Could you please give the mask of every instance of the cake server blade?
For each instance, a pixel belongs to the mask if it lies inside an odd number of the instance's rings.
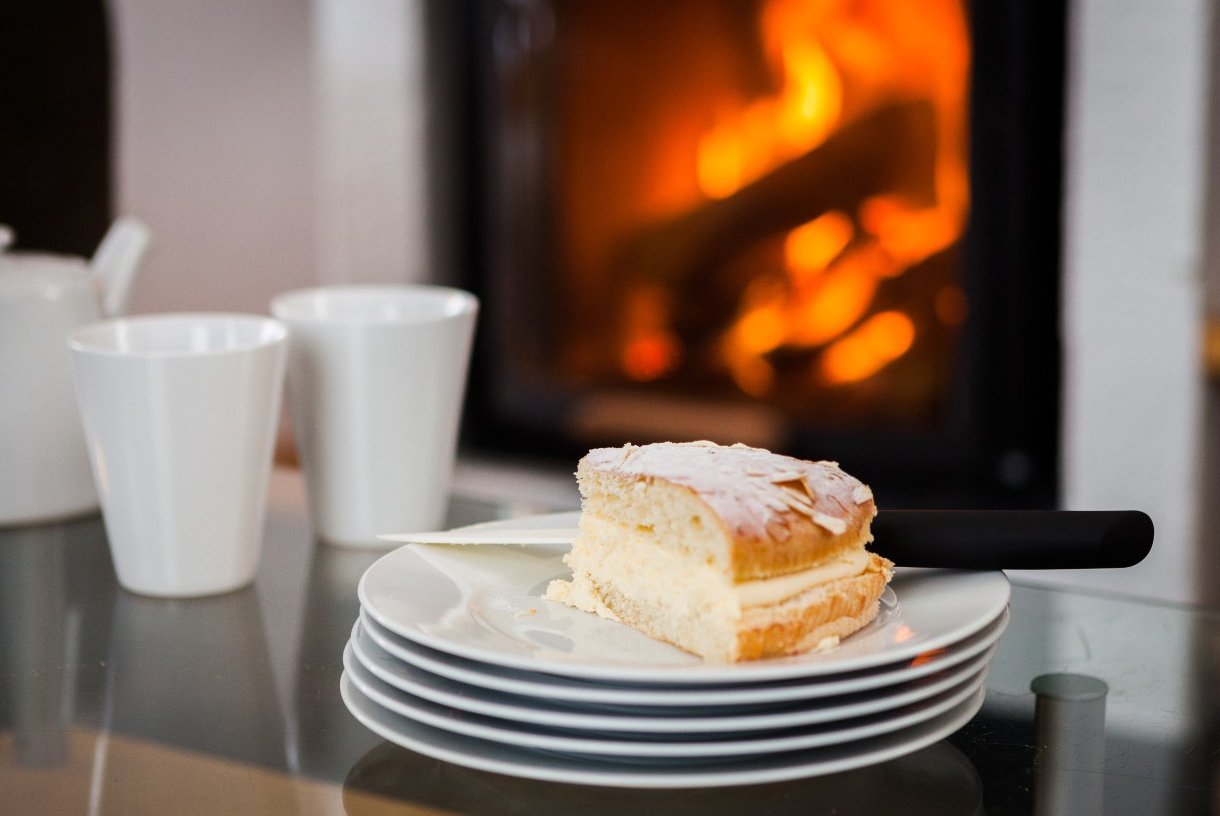
[[[498,529],[482,529],[483,525],[473,525],[469,527],[456,528],[449,530],[412,533],[388,534],[377,536],[382,540],[405,543],[428,544],[452,544],[456,545],[479,544],[514,544],[518,545],[541,544],[569,544],[574,541],[577,533],[576,528]]]
[[[1151,550],[1154,534],[1153,521],[1142,511],[882,510],[872,522],[874,540],[868,548],[901,566],[982,570],[1123,568],[1139,563]],[[382,535],[381,539],[404,543],[441,544],[570,544],[576,537],[576,528],[504,529],[480,524],[444,531]]]

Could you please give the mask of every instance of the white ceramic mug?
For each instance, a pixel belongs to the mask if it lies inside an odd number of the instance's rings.
[[[267,317],[232,314],[172,314],[143,316],[96,323],[75,330],[69,338],[76,388],[94,475],[119,583],[131,592],[166,597],[190,597],[231,591],[252,582],[257,569],[286,359],[287,328]]]
[[[301,457],[315,532],[323,539],[346,546],[384,545],[378,534],[435,529],[442,524],[446,511],[478,302],[473,295],[453,288],[416,285],[349,285],[286,292],[272,301],[272,314],[287,324],[291,333],[288,381],[292,423]]]

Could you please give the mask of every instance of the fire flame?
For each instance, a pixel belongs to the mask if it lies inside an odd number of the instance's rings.
[[[820,373],[828,382],[843,383],[854,382],[868,378],[890,362],[905,354],[913,344],[915,333],[914,324],[908,316],[898,311],[883,311],[871,316],[825,351],[821,358]]]
[[[697,149],[697,174],[701,189],[711,198],[726,197],[774,167],[816,147],[832,132],[840,117],[843,91],[840,76],[832,61],[815,36],[792,39],[783,29],[792,22],[792,14],[783,3],[771,3],[764,13],[762,23],[764,44],[772,62],[777,63],[783,78],[782,89],[775,97],[758,99],[740,111],[721,112],[722,121],[703,137]]]
[[[748,100],[735,110],[722,110],[697,145],[694,172],[707,199],[725,199],[772,170],[818,147],[846,123],[895,100],[922,99],[930,101],[936,116],[936,150],[931,200],[913,201],[896,191],[871,196],[854,212],[831,210],[790,231],[783,239],[783,278],[757,281],[746,289],[732,323],[722,334],[718,346],[721,360],[739,388],[751,396],[766,396],[776,385],[776,371],[767,356],[784,347],[817,354],[809,375],[822,384],[845,384],[867,379],[908,352],[918,341],[916,318],[899,310],[876,311],[874,300],[882,283],[952,245],[963,233],[969,200],[965,126],[969,44],[960,0],[847,2],[843,0],[768,0],[760,19],[760,41],[777,80],[775,93]],[[625,350],[624,369],[636,379],[653,379],[674,365],[681,351],[655,315],[645,321]],[[942,320],[961,320],[960,289],[942,295],[935,310]]]

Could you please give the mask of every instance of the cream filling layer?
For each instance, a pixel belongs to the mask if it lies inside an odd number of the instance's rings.
[[[864,572],[870,560],[869,553],[862,549],[853,549],[798,572],[735,584],[734,591],[742,608],[777,604],[814,586],[832,581],[855,576]]]
[[[670,602],[703,618],[738,617],[744,608],[778,604],[819,584],[863,574],[870,562],[870,554],[861,547],[844,551],[797,572],[737,583],[699,554],[679,552],[659,543],[658,538],[673,539],[681,534],[672,530],[645,532],[611,522],[591,513],[582,518],[581,532],[564,562],[574,571],[571,582],[554,581],[545,597],[608,617],[595,587],[612,587],[634,599],[650,599],[662,605]]]

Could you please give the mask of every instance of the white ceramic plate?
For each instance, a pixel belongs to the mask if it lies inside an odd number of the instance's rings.
[[[910,660],[869,670],[827,676],[735,685],[671,686],[613,684],[529,672],[477,662],[439,652],[388,632],[362,610],[359,627],[373,642],[404,663],[466,685],[521,696],[578,705],[587,710],[629,711],[647,714],[652,706],[670,709],[715,707],[725,713],[732,708],[782,704],[864,692],[909,683],[958,665],[982,653],[996,643],[1008,625],[1009,613],[1006,608],[992,624],[962,641]]]
[[[366,571],[359,584],[359,600],[367,614],[391,632],[434,649],[473,660],[521,670],[611,682],[694,685],[763,682],[792,678],[820,677],[914,659],[964,639],[996,619],[1008,603],[1010,587],[1003,573],[897,569],[877,619],[834,649],[800,656],[728,665],[711,664],[630,628],[541,598],[550,580],[570,574],[561,561],[565,545],[489,545],[407,545],[381,558]],[[539,527],[548,516],[516,521]],[[571,524],[571,514],[556,514],[551,520]]]
[[[622,758],[574,755],[529,749],[483,740],[428,726],[379,706],[362,693],[345,673],[341,680],[341,693],[348,710],[364,725],[384,739],[413,751],[461,766],[520,777],[577,784],[658,789],[758,784],[835,773],[887,761],[927,746],[963,727],[981,707],[985,693],[982,688],[948,711],[917,724],[887,734],[829,747],[743,757],[719,758],[677,764],[664,758],[624,762]]]
[[[563,732],[451,709],[402,692],[377,679],[352,657],[350,647],[345,650],[344,665],[350,680],[368,699],[392,712],[441,730],[522,748],[630,759],[662,759],[680,761],[709,758],[736,757],[810,749],[853,742],[915,725],[943,713],[964,701],[983,685],[987,671],[982,670],[934,698],[866,717],[751,735],[704,735],[696,741],[688,734],[665,738],[660,735],[620,735],[597,732]]]
[[[379,647],[357,623],[348,647],[351,656],[364,671],[396,690],[436,704],[487,717],[567,731],[631,733],[671,735],[694,734],[726,735],[796,727],[847,720],[926,701],[959,685],[986,668],[994,647],[958,666],[878,692],[857,693],[789,704],[756,706],[656,707],[607,713],[470,686],[427,672],[400,660]],[[349,673],[359,679],[360,673],[349,668]]]

